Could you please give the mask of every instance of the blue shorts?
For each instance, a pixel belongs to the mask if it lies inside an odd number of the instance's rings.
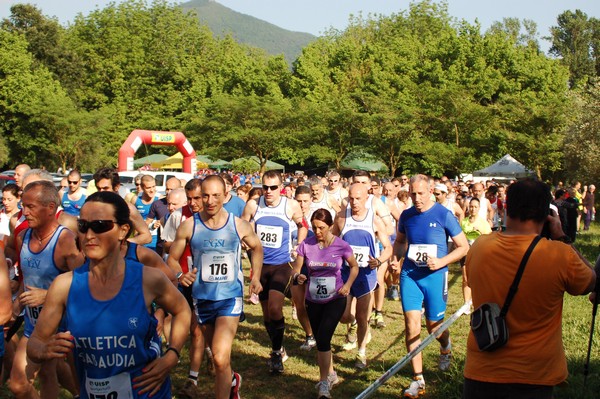
[[[24,310],[25,310],[24,321],[24,328],[23,335],[29,339],[36,325],[34,324],[37,320],[42,309],[42,306],[36,307],[32,307],[26,306]]]
[[[446,268],[430,273],[421,273],[417,270],[412,270],[408,273],[402,272],[400,278],[400,286],[402,306],[404,312],[411,311],[420,311],[424,303],[426,318],[431,321],[438,321],[444,318],[446,309],[448,292],[448,269]]]
[[[374,291],[377,285],[377,270],[369,267],[361,267],[357,276],[350,290],[350,295],[356,298],[359,298],[370,293],[370,292]],[[344,265],[341,269],[341,276],[344,283],[349,279],[350,268]]]
[[[194,299],[194,309],[197,320],[200,325],[209,324],[215,324],[217,318],[225,316],[240,317],[243,313],[243,297],[236,297],[223,300],[215,301]]]

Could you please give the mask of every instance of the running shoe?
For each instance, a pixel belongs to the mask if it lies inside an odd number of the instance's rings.
[[[346,336],[346,341],[349,342],[356,341],[357,339],[357,323],[355,322],[354,324],[350,324],[348,327],[348,330]]]
[[[242,383],[242,379],[241,375],[235,372],[233,372],[231,389],[230,394],[230,399],[241,399],[241,398],[240,394],[239,394]]]
[[[305,340],[300,347],[300,349],[305,351],[309,351],[317,345],[315,338],[312,336],[308,336]]]
[[[337,372],[334,371],[331,375],[330,373],[327,378],[330,386],[330,388],[332,388],[340,382],[339,378],[338,377]]]
[[[317,398],[320,399],[331,399],[330,389],[330,385],[328,381],[321,381],[315,385],[318,392],[318,394]]]
[[[347,351],[349,351],[357,348],[357,340],[351,342],[349,341],[347,342],[342,345],[342,350]]]
[[[359,352],[356,357],[355,366],[355,367],[359,369],[363,369],[367,367],[367,359],[366,354],[362,355]]]
[[[381,312],[377,312],[375,315],[375,326],[378,328],[384,328],[386,325],[385,321]]]
[[[399,301],[400,299],[399,290],[399,286],[397,285],[391,285],[389,289],[388,288],[388,293],[387,298],[390,300],[395,301]]]
[[[276,374],[280,374],[284,372],[284,368],[282,359],[282,355],[280,351],[273,351],[272,353],[271,351],[269,366],[270,372]]]
[[[369,318],[369,324],[374,327],[376,324],[376,316],[377,314],[375,310],[373,310]]]
[[[425,383],[423,379],[416,379],[411,382],[411,383],[408,388],[404,391],[404,397],[414,399],[416,399],[425,394],[426,390],[425,389]]]
[[[450,368],[452,356],[452,354],[451,350],[444,350],[440,349],[439,363],[438,365],[440,370],[442,371],[446,371]]]

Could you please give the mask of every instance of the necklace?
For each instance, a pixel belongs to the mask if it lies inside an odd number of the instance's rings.
[[[326,244],[320,243],[319,244],[319,249],[322,249],[327,247],[331,244],[335,237],[333,234],[331,238]]]
[[[48,238],[52,235],[53,235],[56,230],[57,230],[58,226],[57,226],[48,234],[43,237],[40,238],[38,233],[39,232],[35,231],[34,232],[37,237],[34,237],[38,240],[39,244],[43,244],[41,243]]]

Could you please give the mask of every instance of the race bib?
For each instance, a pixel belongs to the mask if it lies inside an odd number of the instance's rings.
[[[283,227],[279,226],[272,226],[257,224],[257,233],[261,242],[263,247],[270,248],[279,248],[282,246],[283,236]]]
[[[32,307],[27,306],[26,309],[28,317],[30,320],[32,325],[35,326],[37,322],[37,320],[42,309],[42,306]]]
[[[226,283],[234,281],[236,273],[235,268],[235,261],[234,254],[232,253],[223,254],[215,252],[203,253],[201,259],[202,264],[201,271],[201,275],[202,281],[210,283]]]
[[[355,246],[351,245],[352,250],[355,257],[357,261],[359,267],[368,267],[368,263],[370,253],[370,249],[369,247],[361,246]]]
[[[427,267],[427,262],[429,258],[433,257],[437,257],[437,246],[433,244],[412,244],[409,245],[407,257],[412,261],[419,267]]]
[[[134,398],[131,385],[130,374],[124,371],[123,373],[113,376],[105,378],[97,379],[86,377],[86,387],[89,399],[127,399]]]
[[[335,288],[336,286],[336,277],[310,277],[309,292],[310,297],[314,300],[325,300],[333,297],[336,292]]]

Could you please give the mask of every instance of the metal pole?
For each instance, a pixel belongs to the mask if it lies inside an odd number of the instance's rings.
[[[401,359],[388,370],[366,389],[355,398],[358,399],[365,399],[371,396],[376,390],[401,369],[416,355],[420,352],[435,339],[441,335],[446,330],[463,314],[468,311],[472,303],[470,300],[461,306],[455,313],[441,324],[438,329],[425,338],[420,344]]]
[[[587,380],[589,370],[590,358],[594,332],[594,328],[597,310],[598,308],[598,304],[600,293],[596,293],[593,305],[592,315],[592,319],[588,347],[587,352],[587,356],[586,361],[584,365],[584,380],[583,385],[585,389]]]

